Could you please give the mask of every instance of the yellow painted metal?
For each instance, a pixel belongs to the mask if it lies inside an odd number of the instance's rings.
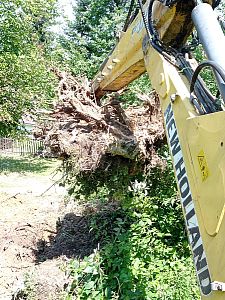
[[[117,46],[114,50],[112,55],[109,58],[104,68],[96,77],[97,78],[101,77],[103,71],[102,81],[100,82],[94,79],[93,86],[94,90],[99,90],[100,96],[106,91],[116,91],[120,89],[125,86],[146,71],[143,58],[142,43],[143,38],[145,33],[143,21],[139,15],[137,20],[130,26],[126,33],[127,34],[122,35],[120,40]],[[113,65],[114,68],[110,70],[108,68],[109,65]],[[126,51],[123,50],[126,49]]]
[[[225,204],[225,133],[224,129],[225,119],[225,112],[217,112],[219,113],[212,114],[197,118],[188,122],[188,129],[186,133],[187,137],[190,139],[189,146],[190,156],[193,163],[192,166],[192,173],[195,174],[197,190],[201,212],[203,217],[204,226],[209,236],[215,237],[219,234],[221,227],[224,222]],[[207,162],[207,171],[206,169],[207,176],[202,177],[201,169],[199,167],[199,163],[198,159],[199,153],[204,151],[205,162]],[[223,233],[225,237],[225,232],[223,232]]]

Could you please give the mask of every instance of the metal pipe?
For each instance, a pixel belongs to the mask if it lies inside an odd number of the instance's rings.
[[[215,13],[210,5],[206,3],[201,3],[194,8],[192,12],[192,18],[199,36],[200,40],[202,44],[206,54],[209,60],[213,61],[220,65],[220,67],[225,71],[225,37],[218,21],[217,22],[217,17]],[[220,92],[223,99],[225,102],[225,83],[219,74],[215,70],[215,74]]]

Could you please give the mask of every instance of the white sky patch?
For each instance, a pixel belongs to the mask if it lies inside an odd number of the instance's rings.
[[[59,2],[58,0],[59,6],[62,11],[66,17],[70,20],[74,19],[73,18],[73,6],[75,2],[74,0],[59,0]]]
[[[58,7],[60,15],[57,20],[57,22],[58,24],[52,27],[51,30],[52,31],[56,33],[63,34],[63,28],[65,24],[65,19],[72,20],[73,20],[73,7],[75,4],[76,0],[58,0]]]

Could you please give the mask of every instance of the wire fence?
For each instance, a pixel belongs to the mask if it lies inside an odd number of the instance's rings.
[[[10,138],[0,138],[0,154],[8,154],[27,155],[37,155],[41,153],[45,150],[45,146],[43,142],[38,140],[32,139],[21,140],[17,140]]]

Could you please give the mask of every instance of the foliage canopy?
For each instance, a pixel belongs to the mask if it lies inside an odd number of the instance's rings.
[[[4,1],[0,2],[0,37],[1,41],[0,50],[0,136],[16,133],[21,125],[21,119],[24,114],[28,114],[47,104],[54,96],[54,86],[47,61],[44,54],[47,35],[47,29],[52,23],[55,17],[55,8],[56,0],[41,1],[21,0],[14,0],[12,1]]]
[[[129,1],[103,0],[96,1],[88,0],[78,0],[74,7],[74,20],[69,22],[65,31],[65,35],[61,37],[61,45],[64,50],[62,54],[59,50],[58,54],[58,58],[64,65],[66,64],[74,74],[85,74],[91,78],[97,71],[107,55],[112,49],[116,42],[117,35],[123,24],[125,19],[125,15],[128,9]]]

